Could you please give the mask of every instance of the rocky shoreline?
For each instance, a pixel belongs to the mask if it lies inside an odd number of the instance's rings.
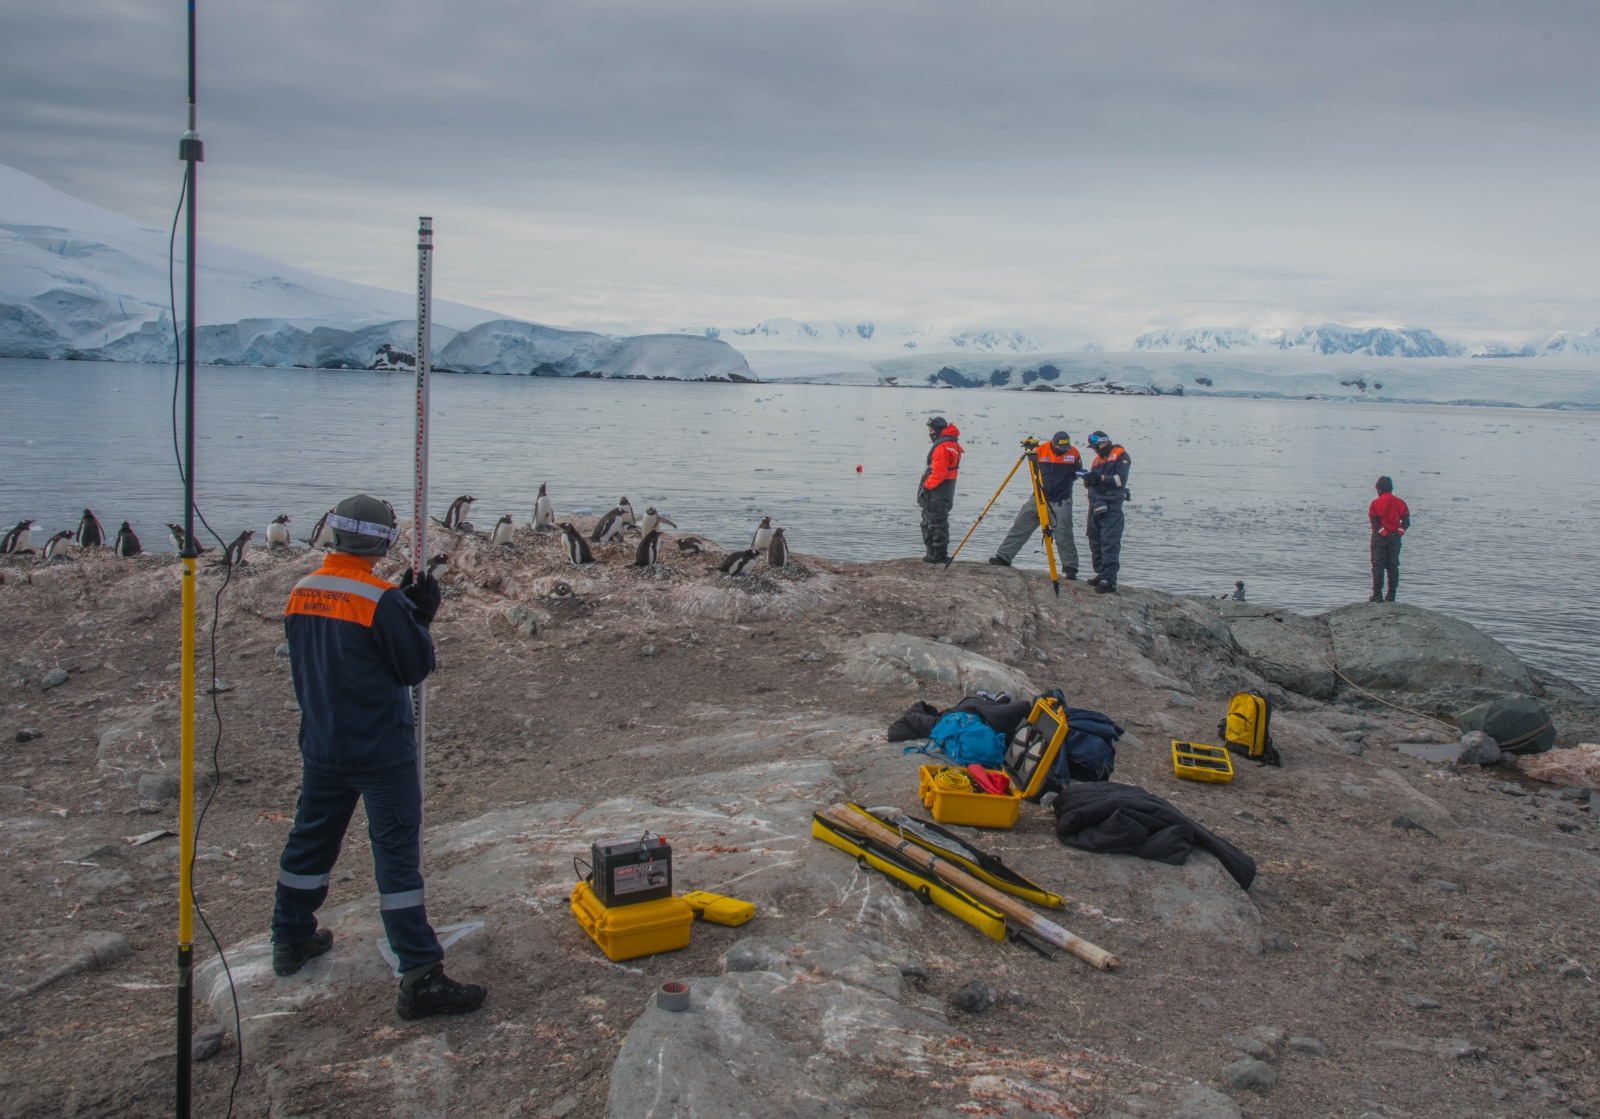
[[[255,553],[222,596],[215,689],[201,697],[199,785],[214,790],[195,867],[199,899],[228,954],[243,1023],[242,1113],[662,1117],[1164,1117],[1587,1114],[1600,1098],[1592,1057],[1600,928],[1600,802],[1501,766],[1429,761],[1396,748],[1429,743],[1447,755],[1461,734],[1436,718],[1511,693],[1540,700],[1563,747],[1600,738],[1600,701],[1519,661],[1466,623],[1407,606],[1356,604],[1317,618],[1131,588],[1111,600],[1069,583],[1057,599],[1040,573],[961,563],[944,573],[907,561],[844,565],[815,558],[730,579],[696,556],[635,570],[619,548],[581,571],[567,564],[554,537],[522,530],[507,550],[465,537],[452,548],[430,706],[427,865],[433,919],[464,934],[449,950],[452,972],[491,985],[482,1014],[413,1026],[394,1017],[364,836],[353,828],[325,915],[337,946],[293,980],[272,979],[263,942],[276,860],[297,790],[296,711],[281,647],[281,603],[314,556]],[[0,565],[0,634],[7,649],[0,825],[15,872],[0,891],[13,920],[0,934],[0,983],[19,989],[79,957],[92,933],[126,941],[0,1012],[0,1115],[168,1115],[176,841],[123,839],[175,827],[177,583],[172,557]],[[1061,847],[1049,812],[1027,804],[1015,830],[968,834],[1069,901],[1057,920],[1125,961],[1110,974],[985,938],[808,837],[811,811],[839,800],[916,809],[916,763],[883,730],[917,698],[944,707],[971,689],[1052,687],[1123,724],[1115,779],[1154,791],[1255,857],[1260,873],[1247,894],[1200,852],[1181,867]],[[714,889],[755,902],[757,918],[739,929],[696,924],[688,950],[615,964],[604,959],[565,912],[574,856],[594,837],[649,828],[673,839],[680,888]],[[1271,695],[1282,770],[1240,764],[1232,785],[1197,785],[1173,777],[1167,740],[1211,741],[1228,694],[1248,687]],[[238,1052],[230,987],[202,941],[201,1017],[223,1027],[222,1056],[197,1068],[197,1108],[222,1112]],[[692,1010],[669,1015],[649,999],[667,978],[690,982]],[[202,569],[205,612],[222,574]],[[224,722],[213,780],[214,702]]]

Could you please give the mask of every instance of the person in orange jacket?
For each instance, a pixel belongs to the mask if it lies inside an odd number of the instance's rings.
[[[1399,575],[1399,558],[1403,536],[1410,526],[1409,508],[1403,500],[1394,495],[1392,478],[1380,475],[1375,485],[1378,495],[1369,505],[1368,516],[1372,531],[1370,549],[1373,590],[1368,602],[1395,601]],[[1385,576],[1386,572],[1388,585],[1385,594]]]
[[[925,547],[924,563],[941,564],[949,562],[949,515],[953,506],[960,458],[964,452],[958,442],[959,430],[942,416],[934,416],[928,422],[929,437],[932,444],[918,490],[917,502],[921,510],[921,529]]]

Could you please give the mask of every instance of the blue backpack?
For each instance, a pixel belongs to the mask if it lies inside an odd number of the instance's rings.
[[[975,715],[968,712],[951,712],[941,717],[930,730],[928,745],[905,748],[904,753],[918,752],[926,754],[932,750],[938,750],[959,766],[978,764],[988,768],[999,768],[1004,757],[1005,739]]]
[[[1115,742],[1124,734],[1123,729],[1102,713],[1083,709],[1065,708],[1069,731],[1053,767],[1052,777],[1062,786],[1075,782],[1094,782],[1110,780],[1115,766]]]

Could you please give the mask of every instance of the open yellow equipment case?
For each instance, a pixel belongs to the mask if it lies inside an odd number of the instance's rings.
[[[941,787],[936,775],[948,766],[922,765],[919,771],[919,797],[938,823],[1008,829],[1016,824],[1022,800],[1037,798],[1068,733],[1068,724],[1060,702],[1052,696],[1041,696],[1036,701],[1027,719],[1012,736],[1001,763],[1011,790],[1006,794],[979,793]]]

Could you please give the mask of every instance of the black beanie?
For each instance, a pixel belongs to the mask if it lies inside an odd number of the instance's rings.
[[[1393,492],[1393,484],[1392,479],[1388,476],[1380,476],[1377,481],[1376,486],[1378,492],[1388,494]]]

